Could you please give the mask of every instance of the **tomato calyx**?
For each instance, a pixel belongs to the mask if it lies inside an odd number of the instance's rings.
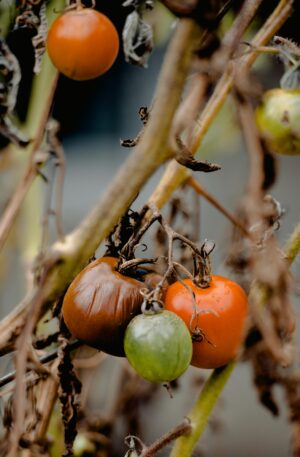
[[[161,294],[161,290],[160,285],[159,283],[155,289],[150,291],[147,289],[142,289],[140,293],[141,293],[144,299],[143,300],[141,307],[141,312],[146,315],[150,315],[162,312],[164,308],[164,304],[162,300],[159,298]]]
[[[91,6],[87,6],[80,0],[70,0],[68,5],[64,8],[63,12],[65,13],[65,12],[77,10],[78,11],[88,8],[89,9],[95,9],[96,5],[96,1],[95,0],[91,0]]]
[[[193,277],[194,277],[193,281],[196,286],[201,288],[205,288],[209,287],[211,280],[212,271],[211,270],[210,254],[211,254],[215,247],[215,243],[209,240],[205,240],[200,249],[200,255],[194,257],[194,273]]]

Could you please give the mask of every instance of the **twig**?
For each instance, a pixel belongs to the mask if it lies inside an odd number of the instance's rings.
[[[254,50],[257,47],[263,46],[267,44],[286,21],[290,15],[292,11],[294,0],[280,0],[277,6],[265,23],[260,29],[255,36],[251,42],[251,47],[252,45]],[[258,53],[254,51],[254,52],[246,55],[243,59],[242,70],[250,68],[258,56]]]
[[[58,357],[58,349],[56,349],[40,357],[39,362],[39,363],[44,364],[48,363]],[[0,378],[0,388],[1,388],[14,380],[16,375],[16,371],[15,370]],[[73,340],[75,341],[71,341],[68,345],[70,351],[74,350],[82,346],[82,342],[78,340]],[[27,369],[27,373],[31,373],[31,369]]]
[[[234,225],[239,228],[246,237],[252,240],[252,236],[244,225],[232,214],[224,207],[220,203],[217,199],[210,194],[195,178],[191,177],[187,179],[187,184],[189,184],[198,194],[202,196],[214,206],[218,210]]]
[[[234,52],[238,46],[243,35],[248,26],[251,22],[257,11],[259,7],[263,0],[249,0],[244,2],[243,6],[236,20],[233,25],[229,30],[224,37],[222,41],[222,45],[220,52],[224,53],[224,47],[226,53],[226,46],[228,49],[228,57],[232,57]]]
[[[249,168],[248,191],[249,197],[251,200],[251,207],[253,211],[255,207],[257,212],[258,212],[262,202],[263,196],[263,191],[264,172],[263,160],[264,155],[260,141],[256,125],[252,105],[251,107],[250,102],[245,99],[241,99],[241,95],[236,96],[237,107],[243,133],[249,154]],[[250,227],[257,222],[257,216],[252,214],[250,221]]]
[[[191,432],[192,428],[189,418],[188,417],[185,421],[178,425],[174,428],[158,439],[150,446],[143,449],[139,457],[152,457],[160,450],[169,444],[177,438],[182,436],[187,435]]]
[[[191,77],[191,79],[186,97],[182,101],[177,110],[173,122],[171,135],[171,139],[175,139],[180,135],[187,129],[187,144],[189,145],[191,141],[191,135],[194,124],[199,112],[201,107],[204,102],[206,93],[208,86],[209,81],[207,75],[197,73]],[[173,148],[176,149],[176,143]]]
[[[38,401],[38,408],[40,412],[41,416],[41,420],[35,433],[34,441],[40,442],[44,437],[47,431],[49,423],[52,413],[58,394],[58,387],[59,383],[56,375],[58,363],[58,360],[51,366],[51,376],[45,381],[45,385],[40,385],[40,397]]]

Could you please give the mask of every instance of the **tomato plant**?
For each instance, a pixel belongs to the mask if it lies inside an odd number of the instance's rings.
[[[130,323],[126,330],[124,342],[124,347],[127,358],[130,363],[140,376],[152,382],[166,382],[174,380],[182,374],[188,367],[190,363],[192,355],[192,345],[190,335],[186,327],[180,319],[173,313],[166,311],[161,312],[149,315],[142,314],[134,318]]]
[[[256,111],[256,120],[258,128],[262,137],[271,151],[281,154],[292,155],[300,155],[300,89],[276,89],[270,90],[265,93],[261,104]]]
[[[47,48],[50,58],[57,69],[62,73],[72,79],[79,80],[87,80],[95,78],[106,72],[113,64],[117,56],[119,48],[119,40],[117,31],[109,18],[99,12],[89,8],[78,8],[66,12],[57,18],[49,29],[47,41]]]
[[[64,299],[62,310],[65,323],[72,334],[77,338],[92,346],[110,354],[120,356],[124,355],[123,344],[124,332],[129,322],[140,310],[143,298],[139,291],[144,287],[143,283],[135,279],[121,274],[116,271],[117,259],[110,257],[103,257],[89,264],[73,281],[68,289]]]
[[[192,365],[202,368],[214,368],[225,365],[235,357],[242,343],[247,313],[247,298],[245,293],[241,287],[236,283],[222,276],[213,276],[210,285],[206,288],[200,288],[195,285],[192,280],[188,279],[172,284],[166,291],[165,304],[166,309],[175,313],[183,319],[193,336],[193,350]]]
[[[214,261],[238,273],[252,299],[243,360],[247,360],[259,401],[275,416],[282,410],[290,419],[293,444],[288,444],[285,421],[283,433],[275,433],[260,452],[265,455],[300,455],[300,373],[296,339],[297,308],[292,304],[297,286],[290,267],[300,252],[300,224],[295,219],[297,171],[291,160],[280,170],[270,153],[262,157],[254,135],[256,89],[263,83],[260,76],[279,89],[267,92],[256,114],[264,149],[284,154],[299,154],[299,128],[300,50],[296,36],[300,2],[248,0],[237,2],[218,0],[132,0],[97,2],[109,17],[115,15],[123,26],[122,39],[123,56],[128,63],[151,68],[134,70],[124,63],[101,79],[101,84],[84,84],[84,88],[62,76],[56,92],[58,70],[77,81],[94,78],[108,70],[118,53],[119,39],[115,28],[105,15],[93,10],[95,2],[69,1],[57,0],[1,1],[0,82],[0,164],[4,179],[1,188],[0,248],[3,259],[0,269],[1,310],[0,355],[4,356],[0,388],[14,382],[1,393],[3,416],[0,438],[0,456],[43,455],[154,455],[175,440],[171,457],[189,457],[203,451],[199,441],[216,402],[229,379],[235,363],[227,363],[241,352],[247,313],[247,298],[239,286],[225,278],[211,275],[211,255],[214,245],[222,245]],[[229,417],[243,417],[248,444],[258,450],[258,427],[252,427],[250,419],[260,420],[260,430],[265,429],[265,415],[259,416],[259,407],[246,416],[247,398],[255,406],[238,374],[226,394],[233,411]],[[78,354],[72,352],[85,343],[113,355],[126,356],[141,376],[157,383],[175,380],[191,363],[197,367],[218,368],[203,380],[203,371],[190,368],[174,392],[175,402],[132,371],[124,359],[93,354],[87,347]],[[281,58],[285,72],[279,82],[262,61],[259,72],[250,69],[261,51]],[[245,444],[244,438],[233,422],[217,446],[230,456]],[[206,190],[193,172],[216,172]],[[208,430],[207,453],[217,454],[215,430]],[[92,254],[100,250],[107,256],[90,264],[74,280],[74,275],[87,265]],[[202,156],[209,159],[217,151],[221,166],[195,158],[200,146]],[[223,216],[235,227],[232,236],[221,226]],[[66,161],[70,165],[65,198],[62,193]],[[204,199],[219,211],[218,218],[211,216]],[[229,400],[232,393],[239,392],[244,404]],[[57,306],[69,284],[60,317]],[[138,112],[142,124],[131,137]],[[158,47],[154,59],[148,59],[154,43]],[[63,145],[78,152],[64,156]],[[119,155],[120,138],[122,146],[133,150]],[[48,25],[48,59],[44,56]],[[238,129],[245,144],[235,140]],[[236,150],[236,156],[228,158],[227,150]],[[288,203],[284,225],[280,219]],[[272,186],[279,176],[274,199]],[[287,38],[276,35],[281,29]],[[232,95],[234,103],[224,103]],[[200,387],[195,404],[190,405]],[[149,93],[157,80],[155,92]]]

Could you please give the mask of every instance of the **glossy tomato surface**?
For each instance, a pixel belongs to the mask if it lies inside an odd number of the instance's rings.
[[[273,89],[265,93],[261,104],[256,111],[256,118],[257,126],[262,137],[271,151],[281,154],[290,155],[300,155],[300,90],[290,89]]]
[[[236,283],[222,276],[212,276],[212,280],[209,288],[198,288],[191,280],[187,279],[182,281],[185,285],[178,281],[168,287],[165,299],[165,308],[173,312],[183,319],[192,335],[197,328],[200,330],[200,335],[193,343],[193,350],[192,365],[202,368],[216,368],[226,364],[235,358],[241,346],[243,339],[248,308],[246,295],[242,288]],[[195,303],[193,299],[194,292]]]
[[[95,10],[87,8],[79,8],[79,9],[67,11],[55,20],[49,30],[47,40],[47,47],[48,53],[55,67],[62,73],[72,79],[79,80],[87,80],[95,78],[106,72],[113,64],[117,56],[119,48],[119,39],[117,31],[109,18]]]
[[[137,314],[141,312],[141,304],[143,300],[140,290],[145,284],[132,278],[122,275],[116,271],[117,259],[110,257],[103,257],[89,264],[72,282],[64,298],[62,310],[65,323],[73,336],[96,348],[113,355],[124,356],[123,341],[126,328],[131,319]]]
[[[151,315],[146,315],[142,314],[135,317],[130,323],[126,330],[124,344],[125,351],[128,361],[141,377],[153,382],[166,382],[174,380],[186,371],[190,363],[192,355],[192,345],[190,333],[181,319],[174,314],[167,311],[163,311],[159,313]]]

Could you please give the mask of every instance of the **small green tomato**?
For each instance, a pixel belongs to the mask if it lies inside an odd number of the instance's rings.
[[[182,319],[173,313],[168,311],[162,311],[162,312],[150,315],[146,315],[142,314],[137,316],[131,321],[126,330],[124,342],[124,348],[128,361],[141,377],[153,382],[168,382],[177,378],[186,371],[191,361],[192,353],[192,343],[190,334]]]
[[[278,89],[269,90],[265,93],[261,104],[256,111],[256,122],[261,135],[269,149],[273,152],[286,155],[300,155],[300,89]]]

